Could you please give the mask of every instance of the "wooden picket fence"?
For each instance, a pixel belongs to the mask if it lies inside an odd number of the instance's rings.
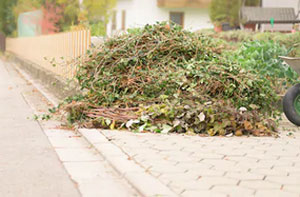
[[[7,38],[6,43],[6,51],[11,52],[24,59],[29,60],[34,63],[64,78],[69,79],[73,78],[76,72],[75,64],[73,60],[80,57],[85,54],[90,47],[91,43],[91,38],[89,30],[81,30],[77,31],[67,32],[33,37],[11,38]]]

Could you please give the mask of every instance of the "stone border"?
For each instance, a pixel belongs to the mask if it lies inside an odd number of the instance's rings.
[[[53,94],[58,98],[60,99],[64,99],[69,96],[75,95],[77,93],[76,92],[80,91],[78,86],[76,82],[68,83],[60,77],[40,66],[28,60],[26,60],[13,53],[9,52],[8,55],[9,56],[9,60],[15,63],[20,67],[28,74],[33,78],[39,81]]]
[[[140,193],[144,196],[150,197],[159,196],[179,196],[174,192],[172,191],[166,186],[157,179],[151,175],[146,172],[142,167],[137,164],[125,153],[118,147],[111,142],[97,129],[79,129],[79,133],[104,157],[118,173],[122,176]]]

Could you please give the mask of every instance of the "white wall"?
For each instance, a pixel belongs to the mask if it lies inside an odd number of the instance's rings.
[[[165,8],[161,8],[157,7],[157,0],[119,0],[115,9],[117,12],[117,30],[121,30],[122,16],[122,10],[126,10],[126,28],[130,28],[139,27],[143,26],[147,24],[153,24],[159,21],[169,21],[169,11],[177,11],[184,12],[184,28],[193,31],[205,28],[211,28],[213,27],[210,21],[209,16],[208,9],[186,8],[179,8],[175,9]],[[107,27],[107,34],[110,35],[112,34],[111,29],[111,20]]]

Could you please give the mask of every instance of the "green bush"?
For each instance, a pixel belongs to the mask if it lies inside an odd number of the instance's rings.
[[[225,41],[228,42],[227,45],[234,45],[236,48],[241,46],[239,45],[244,43],[242,42],[257,41],[263,41],[267,42],[269,41],[277,43],[284,47],[289,51],[288,56],[296,57],[300,57],[300,32],[292,33],[269,32],[258,32],[260,33],[244,31],[238,30],[234,30],[236,31],[232,31],[222,32],[218,34],[214,34],[209,32],[210,31],[204,31],[206,32],[199,31],[199,33],[214,37]]]
[[[245,42],[242,46],[237,52],[235,57],[242,67],[248,70],[253,70],[263,77],[267,77],[276,83],[282,79],[284,83],[286,81],[290,83],[295,83],[298,78],[298,74],[294,71],[278,57],[281,56],[287,56],[289,52],[285,47],[277,42],[270,40],[265,41],[255,41]]]
[[[99,22],[91,24],[90,23],[91,36],[105,36],[106,34],[106,26],[104,22],[100,21]]]
[[[235,30],[233,31],[221,32],[215,36],[219,37],[217,38],[223,39],[230,42],[244,42],[249,41],[253,39],[253,35],[254,33],[246,31],[240,30]]]

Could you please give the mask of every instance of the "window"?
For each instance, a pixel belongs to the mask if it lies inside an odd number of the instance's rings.
[[[177,24],[182,26],[183,28],[184,24],[184,12],[170,12],[170,21],[171,21]]]
[[[111,27],[112,31],[116,30],[117,28],[117,11],[113,11],[112,18],[112,26]]]
[[[126,11],[124,10],[122,10],[122,30],[125,30],[126,28]]]

